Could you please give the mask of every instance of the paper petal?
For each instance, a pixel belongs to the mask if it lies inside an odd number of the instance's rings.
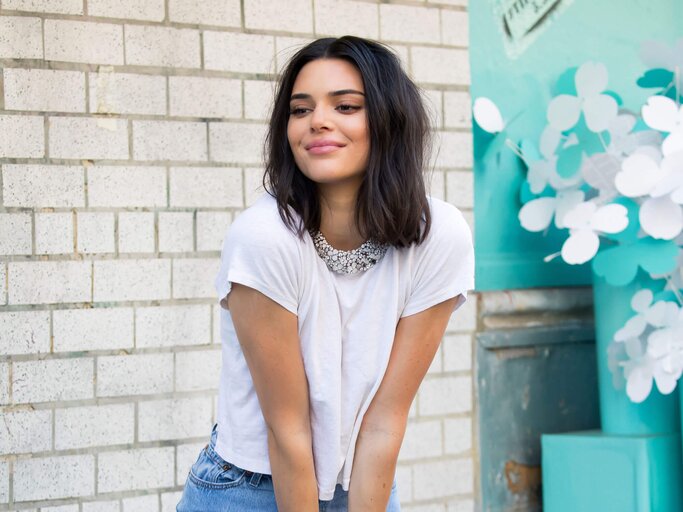
[[[530,163],[527,175],[527,180],[529,184],[531,192],[535,194],[540,194],[545,188],[548,182],[549,168],[550,164],[547,161],[542,160],[536,161]]]
[[[601,132],[607,129],[617,115],[618,107],[616,100],[611,96],[602,94],[602,95],[589,96],[585,98],[583,108],[587,127],[594,132]]]
[[[555,219],[555,225],[560,229],[567,227],[564,220],[567,213],[573,209],[577,205],[583,202],[585,194],[582,190],[566,190],[558,192]]]
[[[643,204],[640,209],[639,218],[642,229],[651,236],[656,239],[670,240],[676,237],[680,233],[683,228],[683,214],[681,210],[681,206],[675,203],[668,197],[665,196],[657,198],[648,198]]]
[[[628,225],[628,210],[622,204],[608,204],[597,209],[590,221],[591,228],[597,231],[608,233],[617,233],[623,231]]]
[[[599,190],[601,196],[611,197],[616,195],[616,188],[614,182],[616,174],[621,171],[620,160],[607,153],[597,153],[583,159],[581,170],[581,175],[586,182],[593,188]]]
[[[604,64],[595,62],[586,62],[579,67],[575,76],[575,82],[578,96],[586,98],[591,95],[596,95],[605,90],[608,82],[608,76],[607,69]]]
[[[523,228],[533,232],[542,231],[549,226],[555,211],[556,197],[542,197],[528,202],[519,210],[519,219]]]
[[[669,134],[662,143],[662,152],[665,156],[674,154],[678,152],[683,152],[683,130],[675,131]]]
[[[630,338],[637,338],[642,334],[646,327],[647,323],[642,315],[636,315],[628,320],[624,326],[615,333],[614,338],[615,341],[620,342],[624,341]]]
[[[658,301],[649,308],[645,313],[646,322],[655,327],[663,327],[675,317],[678,311],[676,304],[668,301]]]
[[[501,114],[498,108],[493,101],[485,97],[479,97],[474,101],[473,110],[473,116],[478,125],[484,130],[490,133],[498,133],[504,129],[504,122]]]
[[[664,96],[652,96],[648,98],[647,103],[642,108],[641,112],[643,120],[650,127],[663,132],[671,132],[675,130],[679,121],[679,110],[675,102],[671,99]]]
[[[547,110],[547,118],[550,125],[555,129],[559,131],[563,131],[573,127],[578,122],[581,111],[581,104],[579,98],[569,95],[559,95],[551,100]]]
[[[581,264],[586,262],[595,256],[599,247],[599,238],[591,229],[579,229],[572,232],[569,238],[564,243],[562,247],[561,254],[564,261],[570,264]]]
[[[615,185],[618,191],[623,195],[627,197],[636,197],[647,195],[650,191],[662,178],[663,174],[659,167],[659,165],[646,154],[639,152],[631,155],[622,162],[622,171],[615,176]]]
[[[589,201],[578,204],[564,215],[564,225],[569,228],[576,228],[574,229],[588,227],[594,214],[597,210],[595,203]]]
[[[642,289],[633,295],[631,302],[631,306],[633,310],[639,313],[644,313],[651,304],[653,299],[653,292],[648,289]]]
[[[674,375],[667,372],[659,365],[655,365],[654,372],[654,379],[658,389],[662,394],[667,395],[673,392],[676,387],[677,379]]]
[[[541,153],[548,161],[553,156],[560,142],[561,137],[561,133],[550,125],[546,125],[541,135],[539,143]]]
[[[638,367],[632,371],[627,380],[626,390],[629,398],[635,403],[641,403],[647,398],[651,391],[653,383],[653,376],[646,368]]]

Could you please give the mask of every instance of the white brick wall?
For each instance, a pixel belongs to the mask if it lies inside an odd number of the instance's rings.
[[[262,143],[277,75],[290,55],[314,37],[350,34],[387,41],[424,91],[431,107],[438,153],[432,156],[431,193],[460,207],[471,222],[473,194],[466,0],[379,2],[356,0],[116,0],[0,0],[0,475],[0,510],[71,512],[174,511],[188,471],[206,442],[216,414],[216,393],[221,368],[220,315],[213,284],[223,238],[233,218],[262,195]],[[472,344],[478,316],[475,295],[450,320],[447,333],[413,405],[396,472],[402,506],[407,512],[473,512],[477,447],[473,445]]]

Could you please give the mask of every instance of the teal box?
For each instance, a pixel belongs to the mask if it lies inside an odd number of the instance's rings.
[[[607,435],[600,431],[583,431],[560,434],[545,434],[541,438],[542,453],[543,511],[548,512],[683,512],[683,473],[681,461],[681,434],[626,436]]]

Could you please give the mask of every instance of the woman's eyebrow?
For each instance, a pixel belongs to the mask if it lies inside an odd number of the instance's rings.
[[[339,96],[349,94],[355,94],[365,96],[363,92],[357,90],[351,89],[341,89],[343,90],[332,91],[328,93],[328,96]],[[297,93],[290,96],[290,101],[298,99],[310,99],[313,97],[309,94],[305,93]]]

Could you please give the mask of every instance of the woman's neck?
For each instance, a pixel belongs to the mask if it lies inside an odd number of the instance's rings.
[[[337,186],[318,187],[321,212],[321,221],[320,230],[327,241],[333,248],[346,251],[360,247],[365,240],[361,236],[355,224],[355,215],[358,187],[345,187]]]

